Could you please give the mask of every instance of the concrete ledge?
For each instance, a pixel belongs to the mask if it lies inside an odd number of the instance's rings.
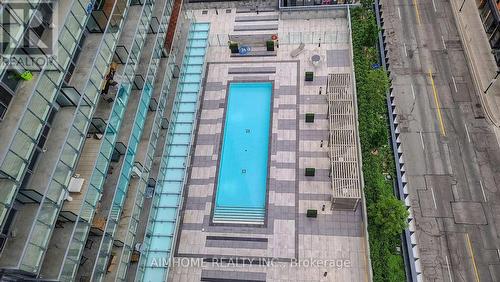
[[[277,21],[279,20],[279,16],[277,15],[263,15],[259,16],[238,16],[235,18],[235,22],[246,22],[265,21]]]
[[[234,26],[234,31],[253,31],[272,30],[278,30],[278,24],[268,24],[264,25],[240,25]]]
[[[247,74],[251,73],[258,74],[271,74],[276,73],[276,67],[233,67],[228,69],[228,74]]]
[[[243,55],[241,54],[231,54],[231,57],[262,57],[277,56],[277,52],[276,50],[274,51],[252,51],[251,53]]]

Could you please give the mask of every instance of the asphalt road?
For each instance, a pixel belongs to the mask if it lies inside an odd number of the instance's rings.
[[[449,1],[437,0],[381,0],[389,61],[400,130],[408,189],[416,222],[420,261],[424,281],[500,281],[500,151],[497,138],[492,127],[485,118],[473,85]]]

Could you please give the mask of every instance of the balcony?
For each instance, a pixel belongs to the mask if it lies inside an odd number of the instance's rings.
[[[13,192],[1,199],[3,211],[0,211],[0,222],[4,221],[5,212],[10,206],[22,179],[33,155],[36,143],[40,137],[41,131],[49,116],[50,109],[56,98],[57,90],[64,76],[64,72],[56,71],[46,71],[41,75],[35,74],[33,79],[25,83],[17,89],[21,92],[11,101],[11,106],[15,111],[15,116],[6,118],[0,125],[1,135],[0,142],[5,145],[0,148],[0,157],[3,161],[0,169],[4,175],[9,176],[9,180],[2,181],[2,188]],[[76,52],[84,24],[87,18],[80,1],[74,1],[71,7],[66,3],[59,7],[57,14],[66,19],[59,32],[59,44],[63,47],[58,49],[57,63],[62,69],[67,70],[69,63],[69,59]],[[68,43],[69,38],[74,41]],[[71,36],[66,35],[71,31]]]
[[[31,230],[36,226],[28,223],[33,223],[38,217],[47,218],[55,217],[51,210],[46,206],[40,209],[40,203],[34,202],[19,205],[15,219],[13,224],[14,228],[10,238],[8,238],[4,251],[10,255],[0,257],[0,267],[5,268],[15,268],[20,264],[22,258],[24,262],[21,266],[22,269],[30,273],[37,273],[41,262],[36,252],[30,252],[31,245],[26,244],[31,232],[38,231],[37,238],[38,246],[43,247],[48,242],[51,232],[50,227],[46,230]],[[45,195],[51,178],[53,171],[57,171],[56,165],[58,164],[57,160],[62,152],[62,148],[64,144],[64,135],[71,125],[66,122],[75,113],[70,109],[61,109],[52,126],[59,129],[51,132],[47,141],[45,151],[41,154],[39,162],[43,164],[40,168],[35,170],[31,178],[26,186],[27,189],[40,195]],[[56,195],[48,194],[45,196],[52,201],[57,202]],[[60,177],[64,178],[64,175],[53,175],[57,178]]]
[[[161,123],[170,87],[171,72],[166,69],[168,66],[168,59],[164,58],[160,63],[158,76],[156,80],[153,97],[152,99],[160,99],[160,104],[152,110],[150,108],[138,150],[136,159],[145,165],[143,178],[139,179],[131,179],[128,193],[125,202],[122,216],[119,221],[114,243],[111,253],[110,261],[106,276],[106,280],[125,279],[129,263],[138,263],[139,252],[135,249],[134,242],[136,237],[136,233],[142,231],[141,229],[137,230],[138,226],[144,226],[139,220],[143,211],[149,211],[150,201],[145,198],[146,189],[154,189],[154,181],[146,180],[150,175],[153,164],[154,154],[158,141],[160,135]]]
[[[76,233],[70,238],[71,242],[68,251],[66,255],[64,269],[62,274],[64,279],[72,279],[78,267],[84,242],[86,241],[88,231],[90,227],[88,222],[91,222],[95,209],[94,205],[99,199],[105,175],[101,171],[106,171],[111,157],[111,151],[107,150],[108,145],[100,147],[103,150],[99,154],[97,165],[92,174],[90,182],[92,193],[87,192],[85,203],[81,210],[80,215],[84,221],[79,221],[75,227],[75,231],[80,230],[87,230],[83,232]],[[131,43],[136,48],[132,48],[126,66],[125,66],[119,93],[113,105],[113,109],[107,127],[105,137],[105,144],[113,144],[120,128],[123,115],[127,106],[130,93],[131,82],[136,68],[137,58],[140,54],[145,38],[145,33],[144,19],[148,19],[151,11],[150,3],[144,7],[143,13],[139,15],[142,19],[139,25],[135,26],[135,30]],[[138,17],[139,13],[132,16]],[[101,204],[105,196],[102,196]],[[88,200],[92,201],[87,205]],[[87,199],[87,196],[92,198]]]

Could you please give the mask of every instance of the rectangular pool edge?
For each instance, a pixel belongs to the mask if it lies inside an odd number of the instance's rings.
[[[271,151],[272,138],[274,96],[275,80],[236,80],[228,80],[226,86],[226,90],[224,98],[224,105],[223,120],[218,149],[218,156],[215,176],[214,191],[212,198],[212,203],[210,217],[210,225],[217,226],[242,226],[263,227],[267,227],[267,218],[269,194]],[[227,130],[226,126],[230,92],[231,86],[236,84],[269,84],[270,88],[269,99],[269,113],[267,137],[267,153],[265,157],[266,162],[265,173],[264,201],[262,206],[263,216],[262,220],[254,222],[250,222],[242,218],[239,220],[222,220],[215,217],[215,213],[217,208],[217,203],[218,193],[221,191],[219,185],[221,170],[222,153],[225,137]]]

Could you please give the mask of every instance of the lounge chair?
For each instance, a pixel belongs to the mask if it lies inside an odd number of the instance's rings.
[[[297,56],[302,52],[304,51],[305,45],[304,43],[300,43],[299,47],[293,50],[290,54],[292,58],[296,57]]]

